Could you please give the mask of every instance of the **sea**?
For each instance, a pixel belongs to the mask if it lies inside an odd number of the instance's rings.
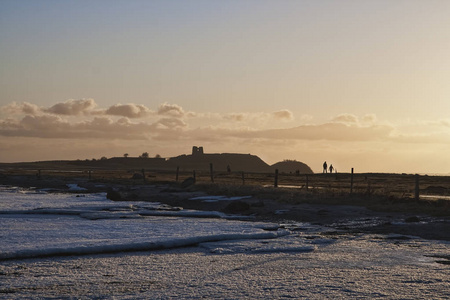
[[[418,237],[393,234],[375,234],[351,233],[308,223],[288,221],[277,223],[257,222],[241,216],[176,208],[154,202],[121,202],[108,200],[105,193],[86,193],[74,183],[70,188],[76,193],[58,193],[41,190],[0,185],[0,299],[262,299],[363,299],[372,298],[395,299],[450,299],[450,245],[448,241],[426,240]],[[225,197],[206,197],[204,201],[231,200]]]

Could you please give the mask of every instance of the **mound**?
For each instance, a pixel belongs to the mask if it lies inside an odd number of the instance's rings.
[[[293,160],[287,160],[280,162],[276,163],[270,167],[273,171],[277,169],[282,173],[296,173],[297,171],[301,174],[312,174],[314,173],[311,168],[307,165],[301,162]]]

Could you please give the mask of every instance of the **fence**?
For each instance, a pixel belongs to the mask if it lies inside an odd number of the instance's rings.
[[[353,168],[350,173],[307,174],[285,173],[276,171],[272,173],[234,172],[215,172],[212,164],[209,170],[180,171],[180,167],[173,170],[148,170],[102,169],[75,169],[71,170],[63,169],[43,169],[39,170],[25,169],[13,169],[3,170],[3,174],[30,175],[40,178],[51,176],[81,178],[100,181],[105,180],[112,180],[127,184],[149,184],[161,182],[181,182],[190,177],[194,177],[196,183],[211,183],[225,185],[248,185],[270,187],[281,189],[295,189],[313,193],[371,195],[395,196],[401,198],[412,198],[445,199],[450,200],[450,176],[435,176],[403,174],[373,173],[353,173]]]

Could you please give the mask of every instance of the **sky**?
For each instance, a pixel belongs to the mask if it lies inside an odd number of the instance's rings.
[[[113,1],[1,0],[0,8],[0,162],[11,162],[110,157],[138,156],[145,152],[152,156],[170,157],[191,153],[192,146],[203,146],[205,153],[252,153],[270,164],[287,159],[302,161],[319,173],[325,160],[339,172],[371,172],[448,174],[450,169],[450,0],[414,1],[355,1],[287,1],[244,0],[216,1],[153,1],[123,0]]]

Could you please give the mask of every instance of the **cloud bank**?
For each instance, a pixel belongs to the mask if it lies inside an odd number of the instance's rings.
[[[32,149],[48,149],[40,155],[57,155],[52,145],[71,144],[73,148],[62,153],[78,153],[81,157],[89,149],[116,156],[122,151],[129,153],[134,149],[143,148],[141,153],[151,148],[167,156],[185,153],[194,145],[205,145],[210,151],[225,152],[252,153],[275,160],[290,158],[303,160],[293,155],[309,155],[311,161],[318,165],[323,158],[336,156],[341,160],[352,161],[358,158],[361,165],[375,163],[377,157],[383,157],[393,153],[401,160],[414,159],[423,152],[433,157],[443,156],[440,152],[435,154],[433,150],[445,152],[450,141],[449,127],[450,120],[437,120],[422,122],[398,124],[379,120],[373,113],[361,116],[345,113],[330,118],[328,122],[312,123],[312,117],[306,115],[295,118],[294,113],[286,108],[271,112],[242,112],[228,113],[187,111],[177,104],[162,103],[153,108],[140,104],[116,104],[102,109],[93,99],[79,99],[57,103],[49,107],[43,107],[30,103],[11,103],[0,107],[0,154],[3,159],[26,161],[30,157],[39,153]],[[18,153],[28,153],[27,157],[17,158]],[[30,140],[28,152],[23,148]],[[286,157],[290,152],[294,157]],[[66,160],[71,157],[59,157]]]

